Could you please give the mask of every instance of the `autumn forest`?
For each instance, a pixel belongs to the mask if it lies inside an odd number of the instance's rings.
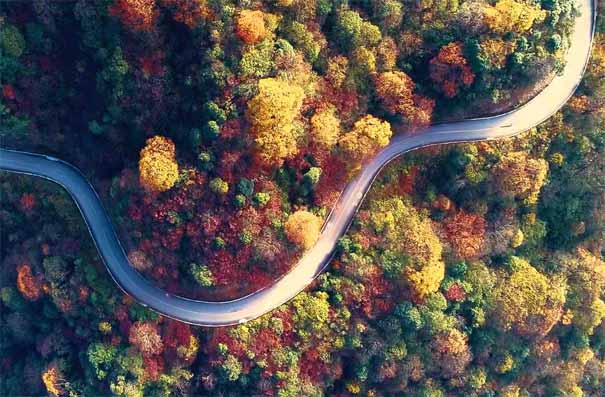
[[[268,314],[237,327],[201,328],[163,317],[123,294],[108,274],[78,210],[68,193],[53,182],[0,171],[0,396],[250,397],[597,397],[605,395],[605,6],[600,0],[593,51],[581,86],[563,109],[542,124],[511,139],[425,148],[402,156],[380,172],[326,270],[303,293]],[[420,134],[430,124],[500,114],[527,102],[565,68],[565,56],[577,11],[574,0],[41,0],[0,3],[0,146],[52,155],[77,166],[98,192],[133,267],[158,288],[187,298],[219,301],[239,298],[269,285],[288,272],[314,243],[346,183],[395,136]]]

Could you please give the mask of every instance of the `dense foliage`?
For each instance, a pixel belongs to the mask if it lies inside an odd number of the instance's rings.
[[[193,297],[220,298],[235,297],[262,287],[289,270],[309,244],[287,238],[286,221],[296,211],[307,211],[322,219],[334,204],[341,189],[362,163],[387,144],[394,133],[419,130],[434,121],[483,115],[508,109],[529,98],[561,68],[575,12],[572,0],[552,2],[506,0],[496,1],[335,1],[111,0],[77,2],[15,2],[3,7],[0,21],[2,56],[0,65],[2,132],[6,145],[52,154],[79,166],[96,186],[112,213],[133,264],[160,287]]]
[[[50,183],[23,176],[0,173],[0,374],[0,395],[114,396],[441,397],[605,396],[605,21],[601,8],[593,56],[580,89],[563,110],[541,125],[512,140],[426,149],[403,157],[381,173],[325,274],[296,298],[261,318],[235,327],[205,330],[164,318],[132,301],[118,289],[100,261],[76,207],[66,193]],[[347,1],[102,0],[97,1],[10,3],[0,9],[0,116],[2,144],[54,154],[78,165],[95,184],[118,226],[132,265],[164,289],[193,296],[232,297],[265,285],[288,270],[317,237],[324,219],[346,181],[365,160],[402,130],[418,130],[431,121],[497,112],[527,98],[560,68],[574,14],[573,2],[565,0],[429,1]]]

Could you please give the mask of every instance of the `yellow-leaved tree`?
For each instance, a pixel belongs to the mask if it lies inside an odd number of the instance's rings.
[[[488,60],[491,65],[498,68],[504,68],[506,64],[507,57],[515,50],[515,43],[513,42],[503,40],[498,38],[499,39],[487,39],[481,42],[481,55]]]
[[[569,294],[575,298],[570,300],[567,305],[570,311],[572,323],[584,333],[591,335],[594,330],[605,318],[605,303],[601,297],[605,286],[605,262],[584,248],[578,248],[575,254],[559,254],[557,260],[565,270],[568,276]]]
[[[496,187],[501,194],[523,200],[526,204],[533,204],[537,202],[540,190],[544,183],[548,172],[548,163],[542,159],[532,159],[526,152],[513,152],[505,154],[494,167],[492,171]]]
[[[259,158],[264,164],[280,166],[286,158],[294,156],[298,151],[298,141],[302,131],[295,121],[299,116],[304,97],[304,89],[280,79],[268,78],[259,81],[259,93],[247,103],[247,118],[251,125],[251,133],[254,138],[256,152]]]
[[[434,105],[434,102],[424,97],[415,94],[415,83],[407,74],[398,71],[376,74],[374,79],[375,83],[376,94],[388,111],[395,114],[399,114],[405,117],[412,126],[421,126],[426,125],[430,122]]]
[[[508,33],[506,32],[522,33],[531,29],[534,23],[543,21],[546,15],[546,11],[531,5],[513,0],[500,0],[493,6],[487,6],[484,10],[485,21],[491,30],[499,34]]]
[[[336,109],[332,104],[317,111],[310,119],[311,131],[311,141],[322,148],[329,150],[333,148],[337,142],[340,134],[340,121],[336,113]]]
[[[320,233],[322,222],[321,218],[305,210],[298,210],[289,216],[285,224],[285,230],[288,240],[304,249],[310,248],[316,241]]]
[[[42,381],[46,388],[46,389],[51,396],[59,396],[65,393],[65,392],[62,386],[65,382],[63,375],[60,371],[56,361],[52,361],[46,368],[42,373]]]
[[[493,293],[493,301],[491,314],[497,327],[506,332],[512,330],[524,336],[545,336],[559,320],[561,316],[566,297],[566,285],[564,279],[557,277],[548,277],[540,272],[524,259],[517,257],[509,258],[512,274],[500,274]]]
[[[342,137],[339,141],[339,145],[345,155],[355,166],[359,166],[362,161],[368,157],[374,154],[381,148],[387,145],[392,135],[392,131],[389,123],[371,115],[367,115],[355,123],[351,131]]]
[[[161,192],[170,189],[175,183],[178,177],[178,167],[175,156],[175,147],[173,142],[168,138],[161,136],[155,136],[146,140],[146,145],[140,152],[139,168],[140,180],[141,185],[147,190],[153,192]]]
[[[404,255],[410,259],[401,272],[402,281],[409,290],[412,297],[418,301],[422,301],[427,295],[438,290],[445,273],[445,265],[442,259],[442,246],[433,228],[430,220],[427,216],[420,213],[411,205],[398,198],[382,200],[375,200],[370,206],[370,222],[377,235],[381,236],[384,249],[398,255]]]

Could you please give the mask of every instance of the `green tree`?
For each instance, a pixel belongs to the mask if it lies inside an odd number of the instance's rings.
[[[116,347],[109,344],[97,343],[90,344],[86,354],[88,362],[91,366],[97,379],[101,380],[105,379],[111,370],[114,360],[118,355],[118,351]]]
[[[321,48],[320,44],[315,39],[312,33],[307,30],[304,24],[296,21],[291,21],[284,28],[287,39],[297,48],[301,50],[309,62],[314,63],[318,58]]]
[[[190,272],[195,281],[199,284],[204,287],[209,287],[214,285],[214,279],[212,273],[209,268],[205,265],[195,264],[197,263],[190,263]]]
[[[213,179],[212,179],[209,184],[210,189],[215,193],[221,196],[223,196],[227,194],[229,190],[229,186],[227,182],[218,177]]]
[[[379,28],[368,21],[364,21],[358,12],[349,9],[345,9],[338,12],[336,20],[336,25],[334,28],[337,40],[342,47],[348,50],[352,50],[361,47],[371,47],[376,45],[381,41],[382,36]]]
[[[4,54],[14,58],[19,58],[23,53],[26,47],[26,43],[23,36],[17,27],[13,25],[5,24],[4,26],[0,25],[0,48],[2,48]]]

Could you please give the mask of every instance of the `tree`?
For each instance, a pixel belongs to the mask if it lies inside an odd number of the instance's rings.
[[[263,207],[270,201],[270,196],[268,193],[264,192],[258,192],[254,194],[253,199],[253,203],[257,206],[262,208]]]
[[[22,264],[17,267],[17,286],[19,290],[23,295],[23,296],[29,300],[34,301],[38,300],[42,294],[42,288],[41,283],[39,277],[34,277],[32,273],[31,266],[28,264]]]
[[[605,34],[596,35],[596,39],[592,51],[592,55],[589,61],[585,78],[589,87],[590,87],[593,92],[602,91],[605,86]],[[605,100],[601,96],[601,101]]]
[[[130,66],[124,56],[122,49],[118,46],[113,50],[113,54],[109,57],[102,70],[97,76],[97,82],[100,86],[113,100],[123,97],[125,94],[125,77],[130,70]]]
[[[150,269],[153,263],[152,262],[143,251],[139,250],[133,250],[128,253],[128,259],[132,266],[136,269],[140,271],[144,271]]]
[[[294,311],[293,319],[296,324],[296,332],[304,338],[311,338],[316,332],[321,332],[323,327],[327,326],[327,322],[329,319],[329,312],[330,306],[328,300],[328,294],[324,292],[310,293],[302,292],[295,297],[291,303]]]
[[[401,2],[396,0],[379,0],[375,2],[374,8],[374,12],[376,16],[379,20],[384,29],[397,29],[401,23],[403,16],[403,6]]]
[[[362,89],[366,87],[367,76],[374,73],[377,65],[375,52],[367,47],[359,47],[352,50],[350,58],[351,64],[351,71],[352,81],[356,83],[356,86]]]
[[[163,351],[163,345],[162,340],[158,332],[157,327],[155,324],[149,322],[137,321],[131,327],[129,333],[129,342],[135,346],[142,354],[147,356],[159,354]]]
[[[89,363],[92,367],[97,379],[102,380],[106,378],[112,366],[114,360],[118,354],[118,350],[116,347],[109,344],[101,343],[92,343],[88,348],[86,354]]]
[[[160,0],[163,5],[174,9],[173,13],[173,17],[175,21],[183,23],[191,29],[196,28],[200,22],[212,15],[206,0]]]
[[[463,45],[459,42],[452,42],[441,48],[437,56],[430,61],[430,76],[433,82],[437,84],[446,97],[453,98],[458,92],[461,87],[468,87],[474,82],[475,76],[472,70],[463,54]]]
[[[321,218],[305,210],[299,210],[289,216],[285,224],[285,230],[287,238],[293,243],[304,249],[308,249],[313,246],[319,235],[322,224]]]
[[[531,159],[526,152],[512,152],[503,156],[493,168],[492,173],[496,188],[501,195],[512,197],[523,200],[526,204],[533,204],[537,202],[538,196],[541,188],[545,181],[548,170],[548,162],[542,159]]]
[[[194,263],[190,263],[190,273],[197,283],[204,287],[209,287],[214,285],[214,278],[210,269],[205,265],[201,265]]]
[[[351,50],[361,47],[371,47],[376,45],[381,41],[382,36],[379,28],[369,22],[363,20],[359,13],[353,10],[346,9],[339,12],[337,16],[335,31],[338,40],[343,48]]]
[[[245,178],[241,178],[238,183],[237,186],[237,190],[246,197],[250,197],[253,195],[254,191],[254,183],[252,180]]]
[[[26,43],[24,38],[17,27],[7,24],[3,24],[0,29],[0,48],[2,48],[4,55],[10,56],[14,58],[19,58],[23,53],[26,47]]]
[[[67,281],[67,277],[70,269],[68,264],[62,257],[58,256],[51,256],[43,259],[43,264],[45,277],[53,286],[58,285]]]
[[[486,224],[485,220],[481,215],[468,213],[462,210],[446,220],[443,225],[446,236],[448,240],[452,245],[453,250],[456,255],[464,260],[478,256],[481,252],[485,237],[485,232]]]
[[[468,342],[468,336],[456,329],[452,329],[436,335],[431,344],[431,349],[433,357],[433,361],[438,367],[443,377],[450,378],[463,374],[467,366],[472,361],[472,356]]]
[[[480,55],[489,62],[492,67],[501,69],[505,67],[507,58],[515,49],[515,42],[506,41],[501,39],[486,39],[480,43]]]
[[[583,332],[589,335],[593,334],[594,330],[605,318],[605,303],[601,297],[602,293],[605,288],[605,264],[602,260],[583,248],[578,248],[575,254],[558,254],[556,259],[568,275],[568,283],[569,287],[568,296],[572,299],[568,299],[567,306],[571,311],[572,323]]]
[[[177,356],[186,363],[190,363],[194,361],[197,355],[199,347],[199,341],[194,335],[190,335],[189,340],[185,343],[177,347]]]
[[[563,279],[555,277],[548,277],[538,271],[527,261],[518,257],[511,257],[508,264],[512,269],[512,274],[500,274],[494,290],[494,299],[491,308],[491,314],[497,327],[505,332],[512,330],[521,335],[530,336],[545,336],[559,320],[565,300],[566,285]]]
[[[532,28],[535,22],[542,22],[547,15],[546,11],[532,5],[514,0],[500,0],[493,6],[487,6],[484,10],[485,21],[490,29],[499,34],[503,34],[508,32],[521,33],[525,32]]]
[[[560,35],[558,34],[553,34],[547,41],[546,46],[550,53],[555,53],[561,49],[562,45],[562,39]]]
[[[15,312],[24,312],[26,305],[26,301],[22,298],[14,287],[2,287],[0,290],[0,301],[8,308]]]
[[[265,165],[280,165],[287,158],[295,155],[299,151],[297,146],[300,133],[295,121],[299,116],[304,97],[304,90],[281,79],[270,78],[260,80],[258,85],[259,93],[247,103],[247,116],[251,126],[251,133],[254,138],[255,147],[259,158]]]
[[[245,78],[252,77],[261,78],[269,76],[275,70],[275,54],[274,43],[268,40],[266,40],[256,45],[247,47],[243,52],[239,63],[240,75]]]
[[[220,127],[216,121],[214,120],[210,120],[203,126],[202,131],[202,135],[206,140],[211,141],[212,141],[219,137],[220,133]]]
[[[221,365],[221,369],[226,379],[233,382],[237,380],[240,376],[242,372],[242,366],[240,361],[236,357],[229,353],[226,358]]]
[[[175,183],[178,177],[178,166],[175,157],[175,147],[172,141],[168,138],[160,136],[154,136],[146,141],[146,145],[140,152],[139,168],[140,180],[141,185],[147,190],[154,192],[161,192],[170,189]]]
[[[396,69],[398,65],[396,65],[399,54],[399,50],[397,44],[393,38],[389,37],[385,37],[378,46],[376,51],[377,64],[378,70],[385,71],[390,71]]]
[[[301,50],[309,62],[313,63],[317,60],[322,47],[310,31],[308,31],[304,24],[293,20],[285,29],[285,31],[288,41]]]
[[[41,377],[44,385],[48,393],[53,396],[58,396],[63,395],[64,391],[62,387],[64,380],[56,362],[52,362],[43,372]]]
[[[339,146],[345,155],[356,167],[366,158],[374,154],[382,147],[387,145],[392,135],[392,132],[390,124],[370,115],[367,115],[360,120],[356,121],[351,131],[339,140]]]
[[[262,11],[242,10],[237,18],[235,32],[238,37],[247,44],[255,44],[261,42],[267,34],[267,31],[265,27],[264,14]]]
[[[319,182],[322,172],[321,168],[317,167],[312,167],[304,174],[303,179],[304,183],[310,185],[310,186],[314,186]]]
[[[349,66],[349,61],[347,57],[341,56],[336,56],[328,60],[327,69],[325,77],[328,82],[335,88],[341,88],[346,79]]]
[[[410,124],[417,126],[429,125],[434,105],[434,101],[428,99],[414,94],[415,85],[411,78],[403,72],[396,71],[378,74],[375,79],[375,88],[378,96],[388,111],[395,114],[399,114],[406,118]]]
[[[400,273],[401,281],[407,288],[414,299],[421,301],[431,293],[437,291],[445,274],[445,265],[442,260],[442,246],[431,225],[430,219],[420,213],[408,203],[396,198],[385,200],[375,200],[370,207],[369,226],[373,228],[375,234],[382,237],[381,248],[386,252],[378,259],[384,268],[385,261],[401,261],[402,269]]]
[[[217,177],[217,178],[212,179],[209,184],[210,189],[215,193],[219,195],[223,196],[227,194],[229,190],[229,186],[227,182],[222,179]]]
[[[333,105],[328,105],[317,111],[310,119],[311,131],[311,140],[318,146],[327,150],[331,150],[337,142],[340,134],[340,121],[336,113],[336,109]]]
[[[109,14],[120,19],[123,24],[135,31],[150,31],[154,26],[159,13],[156,7],[155,0],[115,0],[115,2],[108,7]]]

